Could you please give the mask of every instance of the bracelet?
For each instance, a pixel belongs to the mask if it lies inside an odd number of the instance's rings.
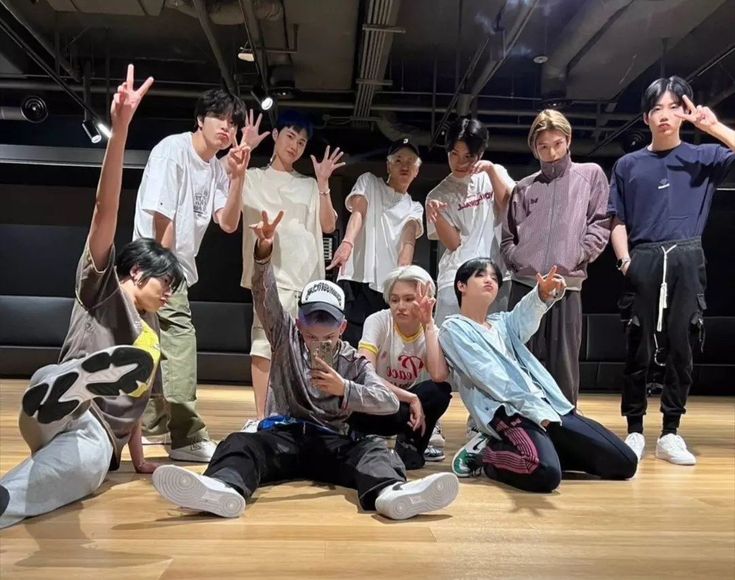
[[[332,190],[328,188],[327,190],[323,192],[321,190],[319,193],[320,196],[326,196],[330,195],[331,191]]]

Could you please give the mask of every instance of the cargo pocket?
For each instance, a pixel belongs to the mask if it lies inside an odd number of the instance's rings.
[[[692,316],[690,320],[690,333],[692,348],[692,350],[697,350],[701,353],[703,352],[705,340],[705,329],[704,325],[703,314],[707,307],[704,294],[697,294],[697,311]]]

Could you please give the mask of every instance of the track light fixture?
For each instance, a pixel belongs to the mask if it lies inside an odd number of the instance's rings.
[[[82,127],[90,140],[94,144],[98,143],[103,139],[95,124],[89,117],[85,116],[85,117],[82,123]]]
[[[264,91],[253,88],[250,93],[253,97],[259,104],[262,111],[267,111],[271,109],[275,103],[274,99],[270,96]]]

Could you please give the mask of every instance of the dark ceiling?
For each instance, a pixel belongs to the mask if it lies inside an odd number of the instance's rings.
[[[39,95],[48,103],[49,120],[30,129],[23,122],[0,122],[3,143],[64,144],[57,128],[81,122],[82,108],[37,62],[38,58],[81,98],[85,72],[90,86],[89,106],[104,119],[109,91],[117,85],[128,61],[135,64],[137,76],[154,75],[156,83],[138,116],[149,123],[151,139],[190,118],[196,96],[206,88],[222,85],[238,92],[254,107],[250,92],[253,87],[279,95],[277,107],[298,108],[312,116],[321,133],[361,154],[380,149],[385,141],[409,133],[426,148],[442,143],[441,129],[454,115],[474,112],[492,128],[492,150],[509,153],[525,152],[525,134],[534,114],[548,102],[561,107],[573,119],[576,154],[613,157],[622,153],[621,139],[636,129],[640,93],[649,82],[662,74],[677,74],[691,79],[698,102],[711,105],[721,118],[733,122],[735,111],[735,0],[102,0],[0,0],[0,103],[7,119],[27,95]],[[237,59],[241,47],[254,49],[255,63]]]

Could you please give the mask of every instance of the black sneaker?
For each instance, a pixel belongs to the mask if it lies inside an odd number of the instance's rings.
[[[23,411],[29,416],[35,416],[40,423],[50,423],[61,419],[73,413],[86,401],[99,397],[116,397],[124,394],[135,396],[144,394],[154,369],[153,357],[145,350],[130,346],[117,346],[93,353],[83,358],[70,360],[60,364],[49,365],[38,370],[31,379],[30,385],[23,396],[22,405]]]

